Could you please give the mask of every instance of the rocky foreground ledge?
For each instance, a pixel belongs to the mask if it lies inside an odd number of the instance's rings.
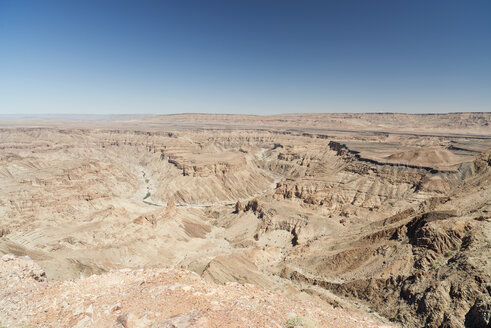
[[[388,327],[373,318],[315,302],[291,300],[274,292],[268,291],[254,285],[233,283],[219,285],[207,282],[195,273],[187,270],[163,269],[144,269],[136,270],[124,269],[90,277],[67,281],[48,281],[43,270],[28,257],[16,257],[12,255],[4,255],[0,261],[0,326],[17,327],[98,327],[289,327]]]

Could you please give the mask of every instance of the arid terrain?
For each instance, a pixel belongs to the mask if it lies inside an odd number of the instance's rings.
[[[0,118],[0,255],[0,326],[88,327],[398,327],[491,327],[491,113],[459,113],[419,115],[397,114],[297,114],[268,116],[193,114],[149,116],[30,118]]]

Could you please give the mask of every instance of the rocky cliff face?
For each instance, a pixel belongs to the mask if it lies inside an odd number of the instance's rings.
[[[489,313],[486,309],[489,299],[490,262],[487,258],[491,255],[489,245],[490,227],[489,223],[490,173],[489,168],[474,171],[474,176],[466,180],[447,197],[430,199],[415,209],[409,209],[389,218],[373,222],[367,232],[346,237],[342,243],[331,241],[324,237],[310,240],[306,246],[291,257],[283,268],[282,275],[303,285],[320,286],[337,294],[365,300],[383,315],[410,326],[447,327],[486,327],[489,323]],[[482,154],[475,163],[483,163],[488,154]]]

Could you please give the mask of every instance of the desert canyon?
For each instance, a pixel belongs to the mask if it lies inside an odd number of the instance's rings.
[[[424,327],[491,327],[491,113],[414,114],[296,114],[267,116],[199,114],[61,118],[0,118],[0,326],[11,327]]]

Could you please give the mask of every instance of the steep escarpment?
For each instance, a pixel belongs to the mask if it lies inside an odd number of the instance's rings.
[[[490,254],[490,222],[489,207],[490,191],[489,187],[490,177],[489,167],[482,168],[489,154],[481,154],[474,164],[480,167],[473,176],[466,179],[446,197],[430,199],[420,206],[406,210],[395,216],[371,223],[364,233],[355,233],[334,241],[326,237],[315,239],[288,257],[281,272],[282,276],[296,281],[300,284],[319,286],[337,294],[367,301],[379,313],[394,320],[404,322],[406,326],[453,327],[486,327],[489,322],[489,312],[486,307],[489,302],[489,285],[491,268],[488,258]]]

